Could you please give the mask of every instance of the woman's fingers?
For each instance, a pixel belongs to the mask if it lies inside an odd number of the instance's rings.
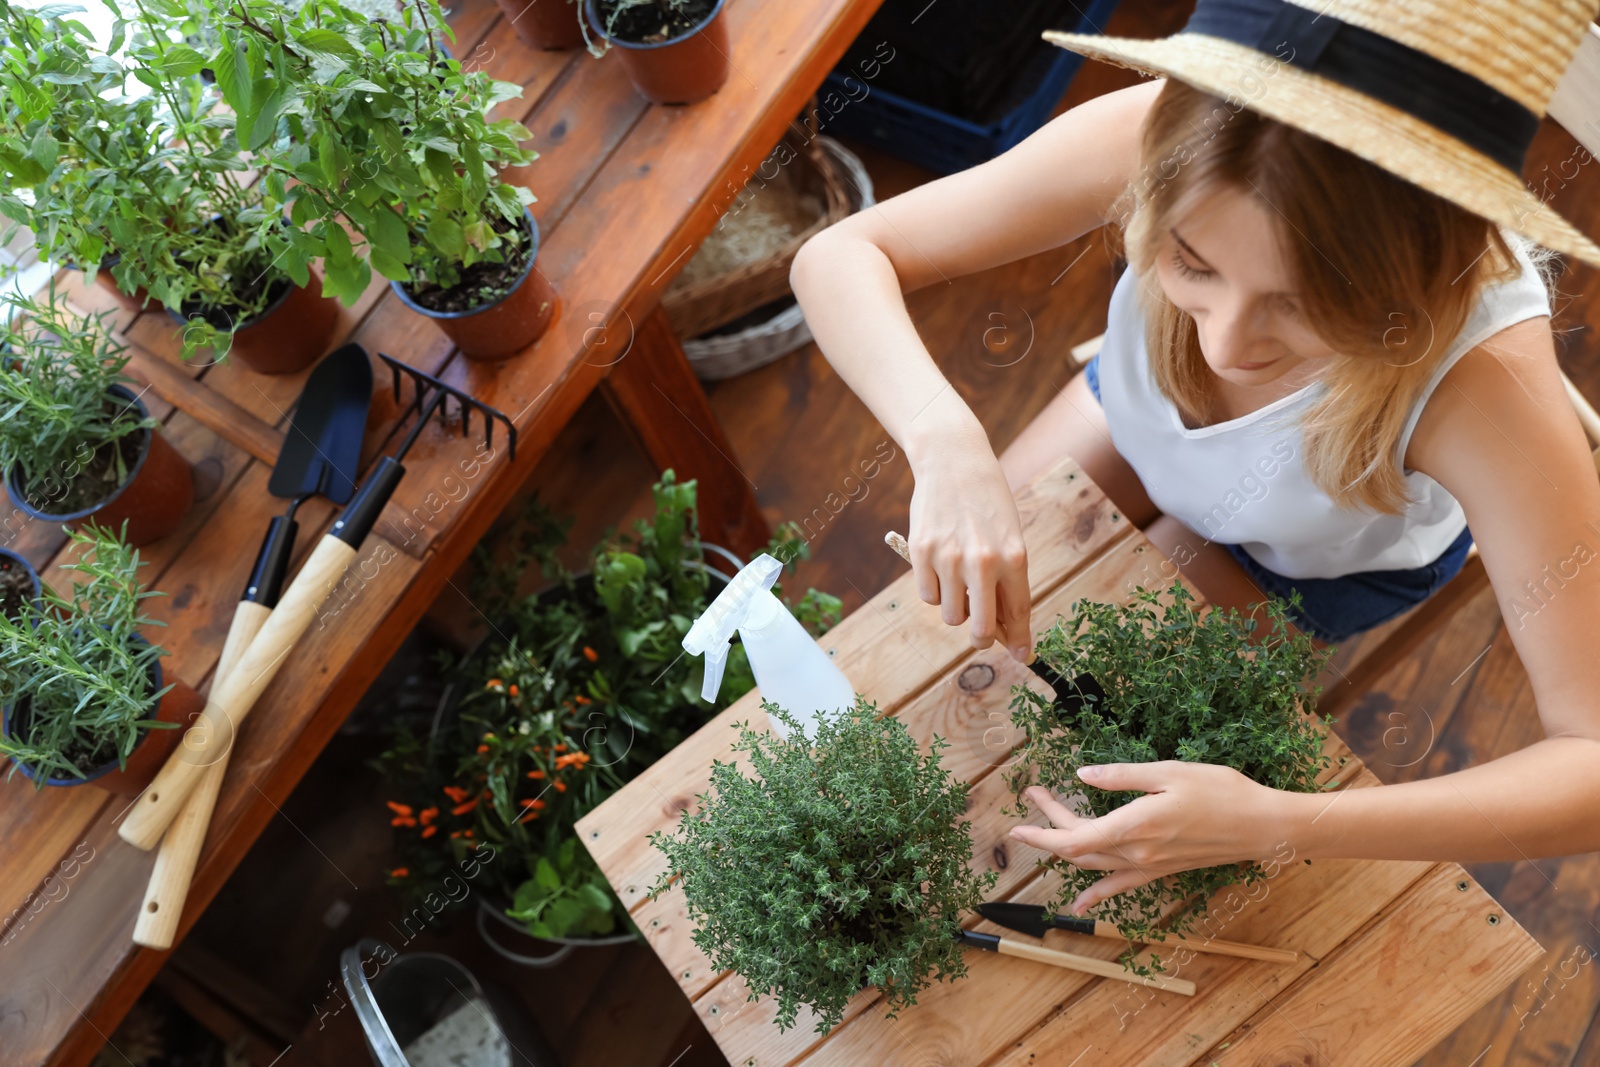
[[[928,542],[917,537],[915,530],[908,545],[918,588],[918,595],[927,604],[936,605],[940,603],[940,582],[935,569],[933,551]]]
[[[968,591],[968,606],[971,616],[970,634],[972,647],[979,649],[989,648],[998,633],[995,573],[994,561],[985,553],[967,553],[964,570]]]
[[[1008,649],[1018,661],[1025,663],[1030,662],[1032,651],[1031,614],[1031,599],[1028,581],[1025,549],[1020,549],[1015,553],[1002,555],[999,563],[997,614],[998,629],[1003,632]]]
[[[959,553],[943,550],[935,554],[936,571],[938,575],[940,591],[941,616],[945,623],[952,626],[959,625],[967,618],[966,591],[961,570]]]

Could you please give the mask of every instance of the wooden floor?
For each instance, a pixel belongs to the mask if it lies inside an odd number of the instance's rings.
[[[292,1043],[282,1063],[365,1063],[350,1016],[331,995],[339,950],[365,934],[381,936],[395,906],[382,882],[389,842],[380,781],[361,766],[386,697],[352,719],[218,898],[162,981],[167,992],[224,987],[223,975],[249,974],[250,987],[224,996],[254,1033],[251,1060],[265,1065]],[[913,476],[899,452],[853,501],[843,480],[889,438],[810,346],[773,365],[711,389],[712,399],[771,523],[801,522],[812,546],[797,583],[834,591],[851,610],[905,567],[880,541],[886,529],[904,529]],[[981,417],[999,452],[1069,378],[1069,346],[1102,332],[1115,271],[1098,232],[1071,245],[910,297],[911,315],[949,378]],[[1386,783],[1444,773],[1501,756],[1538,739],[1541,729],[1526,678],[1490,595],[1486,593],[1363,699],[1338,728]],[[1600,980],[1588,961],[1600,954],[1600,857],[1473,865],[1471,871],[1548,950],[1546,960],[1419,1063],[1432,1067],[1600,1064]],[[550,972],[502,965],[482,949],[469,925],[460,922],[450,936],[406,946],[442,948],[515,991],[569,1067],[721,1065],[722,1059],[653,955],[639,946],[585,951]],[[602,402],[585,407],[529,484],[558,509],[578,516],[573,543],[586,544],[604,527],[645,512],[652,473]],[[1565,132],[1547,122],[1524,173],[1579,229],[1600,233],[1600,170]],[[1591,398],[1600,397],[1600,362],[1591,330],[1600,309],[1600,278],[1580,264],[1562,280],[1555,321],[1564,368]],[[1125,0],[1106,32],[1151,38],[1178,30],[1193,5],[1157,0]],[[881,200],[932,177],[892,159],[862,150]],[[447,591],[428,620],[435,634],[465,641],[477,614],[457,593]],[[1089,63],[1061,107],[1131,83],[1130,72]],[[996,323],[1012,331],[1002,355],[994,350]]]

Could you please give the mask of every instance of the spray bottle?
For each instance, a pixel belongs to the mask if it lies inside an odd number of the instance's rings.
[[[702,700],[714,701],[721,684],[733,632],[738,630],[762,698],[787,710],[799,720],[806,735],[815,737],[813,727],[820,715],[852,707],[856,693],[848,680],[770,589],[783,568],[779,561],[764,552],[744,567],[695,622],[682,642],[687,653],[706,656]],[[776,717],[769,717],[770,729],[781,738],[788,732]]]

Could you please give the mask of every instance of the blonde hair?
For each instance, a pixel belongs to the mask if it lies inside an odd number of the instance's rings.
[[[1339,352],[1318,377],[1326,390],[1299,422],[1304,438],[1303,462],[1314,482],[1338,504],[1399,515],[1410,502],[1397,449],[1409,415],[1428,380],[1466,323],[1485,286],[1517,277],[1521,269],[1507,236],[1523,247],[1549,287],[1548,254],[1477,215],[1322,140],[1169,77],[1149,112],[1142,135],[1139,173],[1112,206],[1130,268],[1136,275],[1154,378],[1159,388],[1193,424],[1213,421],[1216,397],[1193,318],[1166,299],[1155,270],[1160,239],[1189,206],[1224,185],[1264,199],[1299,292],[1300,315],[1325,344]]]

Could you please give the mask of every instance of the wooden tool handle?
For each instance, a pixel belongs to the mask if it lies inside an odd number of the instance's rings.
[[[1195,936],[1169,934],[1164,941],[1146,941],[1148,945],[1157,946],[1173,943],[1179,943],[1196,952],[1279,963],[1294,963],[1298,961],[1298,953],[1292,950],[1273,948]],[[1096,936],[1121,939],[1123,935],[1114,924],[1101,920],[1096,923]]]
[[[118,831],[123,840],[147,851],[155,846],[199,781],[208,762],[215,762],[232,742],[235,733],[353,559],[356,549],[330,534],[321,540],[233,671],[219,679],[210,696],[204,718],[210,720],[191,727],[149,787],[141,795]],[[230,725],[221,738],[212,737],[220,720]]]
[[[1028,943],[1001,939],[998,945],[998,952],[1003,955],[1009,955],[1094,975],[1152,987],[1186,996],[1195,996],[1196,988],[1192,981],[1158,976],[1141,976],[1126,970],[1122,965],[1108,961],[1046,948]]]
[[[163,950],[172,947],[183,908],[229,758],[226,752],[220,760],[205,768],[203,776],[161,842],[159,853],[137,918],[133,941],[143,946]],[[270,607],[242,600],[238,605],[213,680],[218,684],[234,671],[239,660],[271,613]]]

